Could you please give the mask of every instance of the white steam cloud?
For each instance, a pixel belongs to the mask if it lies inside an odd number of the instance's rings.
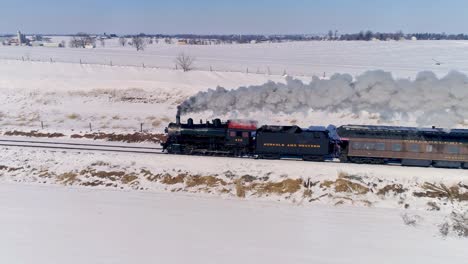
[[[434,125],[452,127],[464,121],[468,116],[468,77],[464,74],[457,72],[451,72],[443,78],[438,78],[433,72],[420,72],[414,80],[404,79],[394,79],[391,73],[382,71],[370,71],[354,78],[347,74],[335,74],[325,81],[315,77],[308,84],[290,77],[286,77],[286,83],[269,82],[258,86],[241,87],[234,90],[228,90],[222,87],[198,93],[181,104],[179,108],[181,114],[201,112],[211,110],[215,114],[240,113],[247,113],[257,111],[270,111],[274,113],[281,113],[290,114],[298,112],[306,112],[310,110],[336,112],[347,110],[356,113],[363,111],[379,114],[381,120],[390,121],[395,117],[412,115],[417,117],[416,121],[420,126]]]

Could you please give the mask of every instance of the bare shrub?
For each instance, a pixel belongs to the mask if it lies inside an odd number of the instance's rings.
[[[176,58],[176,62],[175,60],[176,66],[177,66],[181,68],[184,72],[190,71],[194,69],[194,66],[195,58],[184,53],[180,53]]]
[[[442,224],[439,227],[439,232],[440,232],[442,236],[446,237],[449,233],[450,229],[450,227],[448,223],[449,222],[446,222]]]
[[[439,231],[443,237],[447,236],[451,233],[452,233],[457,236],[462,237],[468,237],[468,211],[464,212],[459,212],[453,211],[446,219],[446,221],[439,226]]]
[[[146,39],[144,37],[140,36],[136,36],[132,37],[132,45],[135,47],[137,51],[143,51],[146,47]]]
[[[401,215],[403,221],[405,225],[411,226],[415,226],[423,219],[420,216],[416,215],[414,215],[412,216],[405,213],[406,214]]]
[[[436,202],[433,202],[431,201],[426,204],[429,206],[429,210],[432,211],[440,211],[440,206],[438,206]]]
[[[119,43],[123,48],[127,43],[127,39],[124,37],[120,37],[119,39]]]

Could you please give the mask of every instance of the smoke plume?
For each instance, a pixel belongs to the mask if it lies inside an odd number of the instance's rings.
[[[241,113],[247,113],[257,111],[270,111],[274,113],[281,113],[290,114],[298,112],[317,111],[326,111],[331,112],[350,111],[357,114],[363,111],[379,114],[381,120],[390,121],[397,116],[406,116],[411,115],[417,117],[416,123],[423,126],[436,124],[440,126],[451,127],[464,121],[468,116],[468,77],[460,72],[451,72],[443,78],[439,78],[432,72],[420,72],[414,80],[404,79],[394,79],[391,73],[382,71],[370,71],[354,78],[347,74],[336,74],[325,80],[314,77],[309,84],[287,76],[286,83],[269,82],[258,86],[241,87],[234,90],[228,90],[222,87],[201,92],[191,97],[179,106],[181,114],[201,112],[211,110],[214,114]]]

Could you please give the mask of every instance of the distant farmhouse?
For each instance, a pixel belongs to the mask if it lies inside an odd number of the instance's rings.
[[[34,46],[55,47],[64,47],[64,43],[62,42],[58,43],[52,42],[50,38],[46,38],[39,35],[35,35],[30,37],[28,37],[24,34],[21,33],[21,31],[18,31],[16,35],[16,36],[4,39],[2,43],[3,45],[10,46]]]

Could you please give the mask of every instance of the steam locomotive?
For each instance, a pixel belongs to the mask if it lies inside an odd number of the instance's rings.
[[[453,168],[461,168],[468,169],[468,129],[454,129],[449,131],[439,128],[423,128],[384,126],[354,125],[319,127],[313,126],[305,129],[297,126],[280,126],[264,125],[259,127],[257,121],[249,120],[230,120],[223,122],[219,119],[195,124],[191,117],[185,124],[180,122],[180,115],[175,122],[169,124],[165,131],[168,139],[162,145],[165,152],[172,154],[252,157],[263,159],[295,158],[310,161],[317,161],[338,160],[342,162],[372,164],[385,164],[396,163],[406,166]]]

